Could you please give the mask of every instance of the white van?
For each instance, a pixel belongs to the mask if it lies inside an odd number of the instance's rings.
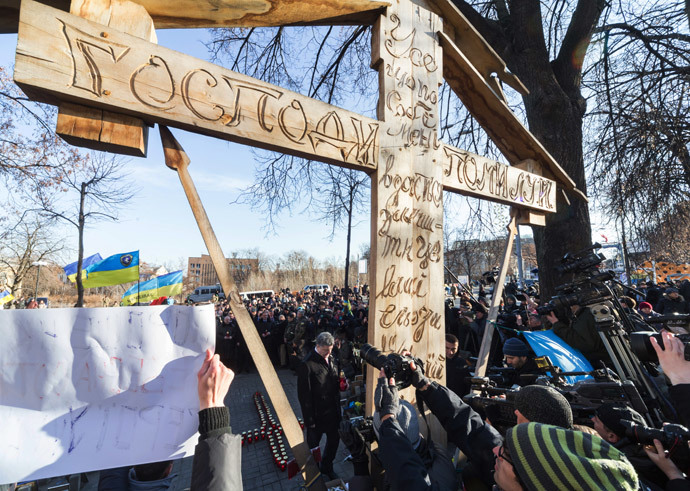
[[[193,293],[188,296],[186,300],[196,303],[211,301],[216,294],[220,299],[225,298],[225,296],[220,285],[214,285],[212,286],[201,286],[196,288]]]
[[[252,291],[240,292],[240,295],[243,300],[257,299],[263,299],[272,297],[274,294],[274,290],[260,290],[256,291]]]
[[[319,293],[323,293],[326,291],[330,291],[330,286],[327,284],[315,284],[313,285],[308,285],[304,287],[304,291],[315,291]]]

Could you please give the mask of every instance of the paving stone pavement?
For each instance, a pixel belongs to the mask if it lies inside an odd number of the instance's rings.
[[[243,489],[248,490],[266,490],[277,491],[298,489],[304,482],[299,475],[288,481],[287,471],[282,471],[274,465],[268,441],[260,441],[242,446],[242,467]],[[230,423],[234,434],[259,428],[261,424],[259,414],[255,407],[253,399],[255,392],[261,391],[275,417],[276,415],[267,392],[257,372],[236,375],[225,400],[230,412]],[[279,369],[277,373],[291,405],[297,417],[301,417],[301,410],[297,396],[297,378],[291,370]],[[179,474],[172,491],[182,491],[188,489],[191,478],[192,457],[175,461],[173,471]],[[334,470],[339,477],[346,479],[354,475],[351,463],[342,461],[350,454],[341,441],[334,464]],[[323,449],[325,442],[325,435],[321,443]],[[293,455],[288,451],[289,457]]]
[[[244,490],[294,491],[304,483],[299,475],[288,481],[287,471],[281,471],[273,462],[271,451],[267,440],[242,446],[242,474]],[[261,427],[260,418],[253,401],[254,392],[261,391],[275,417],[275,412],[260,377],[257,372],[240,374],[235,377],[225,401],[230,410],[230,422],[233,432],[236,434]],[[297,417],[301,417],[301,410],[297,396],[297,378],[291,370],[279,369],[277,373],[291,405]],[[172,487],[172,491],[184,491],[190,488],[192,468],[192,457],[174,461],[172,472],[179,474]],[[349,453],[341,441],[334,464],[334,472],[341,478],[345,480],[353,476],[353,468],[351,464],[343,461]],[[98,472],[88,474],[89,482],[82,485],[81,491],[97,491]],[[325,435],[321,443],[322,451],[325,445]],[[288,451],[289,457],[293,455]]]

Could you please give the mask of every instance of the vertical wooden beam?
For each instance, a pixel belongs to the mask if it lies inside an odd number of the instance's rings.
[[[495,284],[483,338],[479,351],[475,373],[475,376],[479,377],[484,376],[487,367],[491,344],[494,332],[492,324],[496,321],[501,300],[506,276],[517,228],[517,220],[518,210],[511,208],[511,218],[507,227],[508,231],[508,235],[499,274]]]
[[[324,481],[318,478],[319,471],[313,459],[299,424],[253,322],[243,302],[224,255],[187,168],[190,162],[189,158],[166,126],[159,126],[166,164],[170,168],[176,170],[205,243],[219,279],[252,357],[279,419],[296,460],[301,469],[306,483],[316,480],[310,489],[325,490]]]
[[[56,132],[68,143],[93,149],[134,156],[145,157],[148,139],[148,126],[142,119],[126,115],[70,103],[60,103],[58,113]],[[153,21],[144,7],[128,0],[71,0],[70,13],[152,42],[157,42]],[[108,33],[105,29],[101,36],[107,37]]]
[[[443,179],[438,137],[438,89],[442,81],[442,53],[435,34],[442,29],[441,19],[429,9],[425,0],[398,0],[393,4],[374,26],[372,40],[372,66],[379,71],[379,89],[378,118],[382,121],[378,170],[372,174],[371,255],[372,267],[368,341],[385,352],[400,352],[408,350],[424,361],[427,375],[440,383],[445,383],[445,349],[442,222],[443,218],[442,185]],[[379,373],[370,367],[367,374],[366,411],[373,414],[373,394]],[[414,403],[415,391],[411,388],[402,393],[405,399]],[[443,439],[442,433],[434,429],[435,438]]]

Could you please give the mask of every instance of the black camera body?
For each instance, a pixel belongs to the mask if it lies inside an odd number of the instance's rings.
[[[352,429],[360,435],[365,442],[370,443],[376,441],[376,435],[373,428],[373,417],[368,417],[356,416],[358,417],[351,418],[350,421]]]
[[[360,357],[368,363],[378,369],[383,369],[388,379],[394,378],[399,389],[404,389],[410,385],[413,371],[410,363],[414,363],[419,369],[423,369],[423,364],[420,359],[410,356],[404,356],[397,353],[392,353],[385,355],[377,348],[370,344],[366,343],[360,347]]]
[[[662,349],[664,348],[663,340],[660,334],[653,331],[644,331],[642,332],[635,332],[629,333],[630,347],[640,361],[658,362],[658,356],[651,343],[650,338],[655,338]],[[674,334],[674,336],[681,340],[685,344],[684,355],[685,360],[690,361],[690,334]]]
[[[636,424],[632,421],[626,420],[621,420],[621,424],[626,428],[626,436],[633,441],[645,445],[654,445],[654,439],[659,440],[666,449],[673,448],[682,443],[687,447],[690,437],[690,430],[682,425],[676,424],[666,424],[660,429],[658,429]]]

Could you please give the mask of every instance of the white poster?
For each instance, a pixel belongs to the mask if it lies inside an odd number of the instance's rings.
[[[0,483],[8,483],[184,457],[193,454],[198,435],[198,403],[196,375],[204,359],[204,352],[215,345],[215,324],[212,304],[200,307],[174,306],[149,306],[121,308],[0,310],[0,433],[4,439],[0,461]]]
[[[368,263],[366,259],[360,259],[358,265],[358,273],[361,274],[365,274],[367,273]]]

